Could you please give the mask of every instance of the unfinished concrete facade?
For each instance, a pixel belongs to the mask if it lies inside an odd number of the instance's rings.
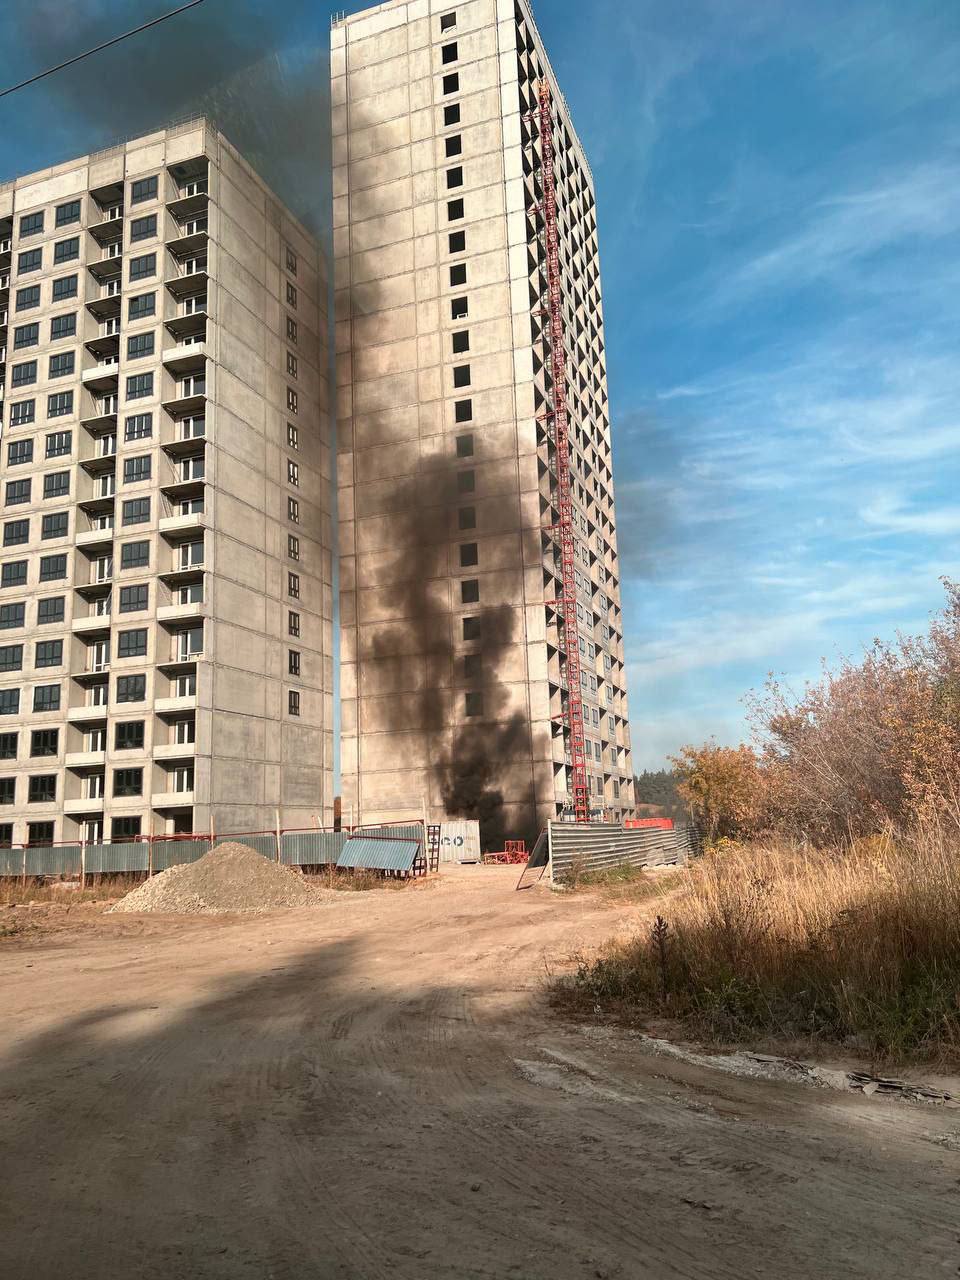
[[[580,653],[591,808],[615,820],[633,808],[632,779],[594,197],[590,171],[526,3],[509,0],[394,0],[335,23],[331,37],[340,548],[342,761],[344,815],[364,822],[415,814],[488,816],[500,796],[506,835],[571,811],[564,651],[555,604],[560,594],[560,561],[556,538],[556,460],[549,419],[551,388],[542,311],[545,284],[537,130],[529,119],[543,75],[551,82],[563,286]]]
[[[0,346],[5,346],[0,592],[0,838],[9,841],[125,839],[147,832],[272,829],[278,807],[288,827],[332,821],[332,535],[326,346],[327,280],[319,247],[222,136],[202,119],[30,175],[0,188]]]

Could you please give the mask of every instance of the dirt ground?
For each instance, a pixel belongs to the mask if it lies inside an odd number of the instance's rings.
[[[960,1112],[735,1076],[646,1053],[628,1034],[566,1025],[545,1009],[539,989],[545,971],[629,924],[640,909],[591,897],[515,892],[515,868],[464,868],[407,891],[341,895],[319,907],[242,919],[78,915],[68,928],[44,929],[0,942],[0,1274],[8,1280],[288,1278],[576,1280],[598,1278],[927,1278],[960,1272]]]

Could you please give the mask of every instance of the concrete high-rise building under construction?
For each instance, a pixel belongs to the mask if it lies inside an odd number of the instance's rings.
[[[0,843],[125,840],[149,833],[273,828],[279,808],[288,827],[332,821],[332,545],[326,358],[327,280],[317,244],[217,130],[197,120],[16,179],[0,188],[0,343],[3,449],[0,465]]]
[[[531,15],[523,0],[393,0],[335,23],[331,48],[340,546],[342,760],[344,814],[366,822],[421,813],[480,816],[489,840],[562,814],[621,816],[633,799],[593,178]]]

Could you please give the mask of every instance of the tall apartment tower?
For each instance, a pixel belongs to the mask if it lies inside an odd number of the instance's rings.
[[[583,808],[615,819],[632,809],[633,797],[594,194],[591,172],[525,0],[393,0],[336,22],[331,36],[340,546],[342,762],[344,813],[367,822],[419,813],[477,815],[492,833],[518,834],[549,817],[574,815],[578,790]],[[560,490],[550,299],[562,328],[569,449],[569,503]],[[554,291],[551,296],[543,156],[551,143],[555,188]],[[568,644],[578,647],[582,714],[568,689]],[[551,140],[536,120],[543,79],[549,88]],[[566,548],[557,532],[566,505]]]
[[[23,177],[0,188],[0,346],[3,423],[0,469],[0,840],[116,840],[148,832],[272,830],[279,810],[287,827],[332,821],[332,551],[326,350],[327,283],[319,247],[225,139],[204,120],[195,121]]]

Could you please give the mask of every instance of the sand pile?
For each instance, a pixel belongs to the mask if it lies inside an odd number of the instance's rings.
[[[177,865],[154,876],[128,894],[109,910],[116,912],[202,914],[214,914],[238,912],[261,912],[278,908],[318,905],[323,896],[310,887],[300,875],[241,844],[228,842],[219,845],[194,863]]]

